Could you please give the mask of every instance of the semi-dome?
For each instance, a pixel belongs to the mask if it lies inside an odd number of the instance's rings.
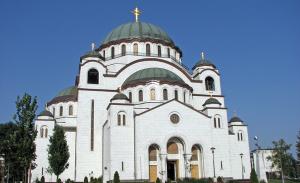
[[[117,93],[119,94],[114,95],[112,99],[109,101],[118,100],[125,100],[129,101],[129,99],[126,95],[122,93]]]
[[[210,99],[207,99],[203,105],[204,106],[211,104],[216,104],[221,105],[221,104],[217,99],[213,98],[208,98]]]
[[[185,87],[190,88],[179,76],[172,72],[168,70],[160,68],[148,68],[136,72],[130,76],[126,79],[122,86],[123,89],[131,86],[135,86],[140,84],[144,84],[152,80],[157,80],[161,82],[159,83],[164,83],[182,86]]]
[[[172,40],[164,30],[157,26],[149,23],[141,22],[132,22],[124,24],[123,24],[112,30],[103,41],[103,45],[113,41],[116,41],[124,39],[133,39],[138,38],[142,39],[146,38],[164,41],[164,42],[169,43],[174,45],[173,41]]]
[[[229,122],[231,123],[232,122],[243,122],[243,120],[240,120],[242,119],[236,116],[235,116],[231,118]]]
[[[51,101],[46,104],[49,105],[61,102],[76,101],[77,101],[77,96],[78,90],[77,86],[73,86],[66,88],[59,92]]]
[[[36,116],[44,116],[53,117],[53,114],[49,111],[45,110],[43,111]]]

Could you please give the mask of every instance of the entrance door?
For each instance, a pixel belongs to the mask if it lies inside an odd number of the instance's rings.
[[[171,180],[171,181],[175,181],[176,179],[176,161],[167,161],[167,178]]]
[[[157,165],[150,165],[149,167],[150,181],[151,182],[155,182],[157,178]]]

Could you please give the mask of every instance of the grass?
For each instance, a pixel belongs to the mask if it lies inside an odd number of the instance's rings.
[[[282,182],[281,179],[269,179],[268,182],[271,183],[281,183]],[[286,180],[285,178],[285,183],[300,183],[300,181],[298,180]]]

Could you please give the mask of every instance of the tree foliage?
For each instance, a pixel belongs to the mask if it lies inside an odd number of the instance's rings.
[[[57,181],[58,181],[59,175],[64,172],[64,170],[68,168],[69,164],[68,163],[69,156],[70,156],[68,147],[65,135],[63,128],[55,124],[53,136],[51,136],[49,142],[50,142],[48,150],[48,159],[50,167],[53,172],[57,177]]]
[[[283,139],[278,140],[280,141],[273,141],[273,148],[272,155],[268,157],[267,158],[267,159],[272,161],[272,168],[278,168],[283,171],[283,176],[285,176],[293,174],[294,170],[293,163],[293,157],[291,153],[289,152],[292,145],[291,144],[287,144]]]
[[[252,168],[250,176],[250,182],[253,183],[259,183],[258,178],[256,172],[254,168]]]
[[[300,164],[300,130],[299,130],[297,138],[296,147],[297,156],[297,160]]]
[[[117,170],[114,174],[114,176],[113,183],[120,183],[120,180],[118,171]]]

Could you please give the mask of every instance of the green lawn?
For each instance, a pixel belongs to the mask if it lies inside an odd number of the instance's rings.
[[[281,179],[269,179],[268,182],[271,183],[281,183],[282,182]],[[296,180],[295,180],[285,180],[285,183],[300,183],[299,179],[298,181]]]

